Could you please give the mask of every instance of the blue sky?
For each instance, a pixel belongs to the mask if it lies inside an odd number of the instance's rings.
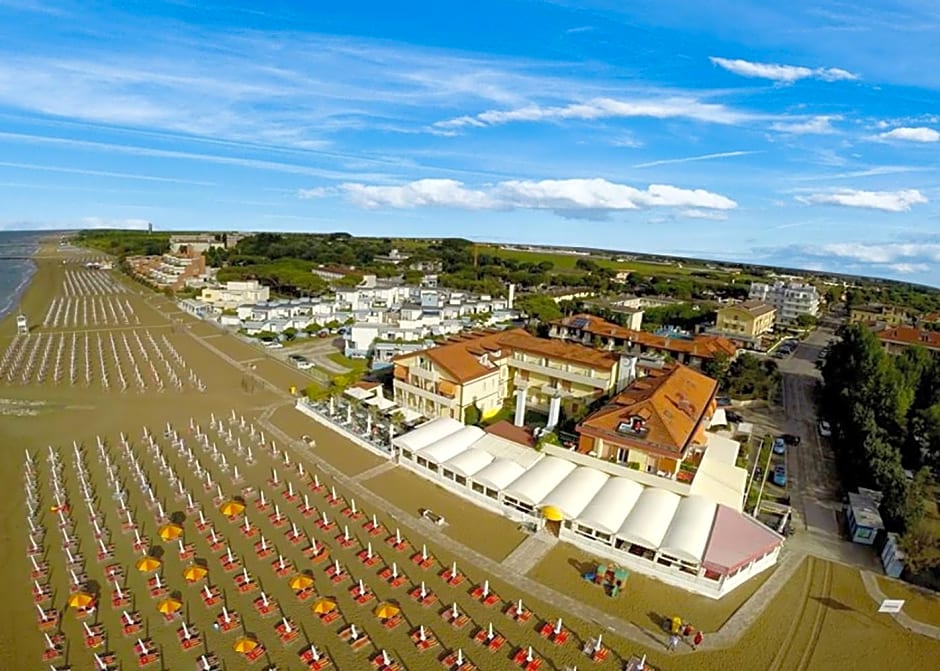
[[[411,2],[406,13],[398,3],[209,2],[0,0],[0,229],[154,225],[163,229],[344,231],[366,235],[458,236],[483,240],[590,246],[861,273],[940,285],[940,48],[940,5],[928,0],[897,0],[860,6],[826,0],[771,3],[710,2],[478,0],[472,3]]]

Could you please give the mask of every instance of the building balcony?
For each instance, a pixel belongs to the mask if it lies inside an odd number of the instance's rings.
[[[432,386],[428,389],[411,382],[418,382],[413,377],[411,381],[407,381],[396,378],[394,381],[394,388],[397,397],[399,391],[406,393],[412,393],[421,398],[450,407],[454,407],[456,400],[456,395],[455,391],[440,385]]]
[[[607,390],[611,385],[610,376],[595,377],[571,371],[569,366],[565,364],[555,363],[544,365],[524,360],[515,355],[510,360],[510,367],[543,375],[549,378],[556,378],[579,384],[603,390]]]

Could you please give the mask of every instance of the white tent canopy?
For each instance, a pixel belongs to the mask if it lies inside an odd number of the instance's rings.
[[[440,464],[467,450],[484,435],[484,431],[477,426],[467,426],[423,448],[417,450],[418,456],[434,463]]]
[[[659,547],[661,551],[671,556],[690,563],[697,564],[701,562],[708,542],[717,509],[716,503],[704,497],[692,495],[682,499],[677,508],[667,531]]]
[[[577,517],[599,492],[610,477],[606,473],[590,467],[583,466],[574,470],[541,501],[540,506],[544,509],[550,507],[557,509],[565,519],[573,519]]]
[[[509,459],[496,459],[473,476],[473,481],[485,487],[501,492],[504,488],[517,479],[525,472],[525,468],[516,462]]]
[[[419,450],[433,443],[457,432],[464,428],[463,424],[453,418],[441,417],[427,422],[407,433],[392,439],[396,448],[414,451]]]
[[[535,507],[563,480],[575,469],[575,464],[564,459],[549,456],[538,462],[504,489],[504,495],[522,503]]]
[[[444,468],[457,474],[466,477],[472,477],[494,461],[494,456],[481,449],[471,448],[453,457],[443,464]]]
[[[618,532],[617,536],[630,543],[639,545],[653,550],[658,549],[667,531],[674,514],[681,500],[679,495],[666,490],[651,487],[644,490]]]
[[[611,535],[616,534],[633,508],[645,488],[635,481],[622,477],[612,477],[606,481],[600,490],[578,516],[576,520],[578,524]]]

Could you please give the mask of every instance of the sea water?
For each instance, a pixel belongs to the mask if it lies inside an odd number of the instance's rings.
[[[27,258],[18,258],[12,259],[7,257],[28,257],[33,255],[43,234],[35,232],[0,232],[0,319],[16,306],[23,292],[27,287],[32,276],[35,271],[35,263]]]

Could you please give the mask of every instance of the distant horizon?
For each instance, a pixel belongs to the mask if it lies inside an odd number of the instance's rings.
[[[136,228],[152,220],[160,229],[313,232],[327,228],[362,236],[447,237],[568,247],[623,247],[640,253],[940,285],[940,53],[935,44],[940,17],[930,4],[880,0],[857,12],[839,0],[799,0],[779,5],[751,2],[672,0],[657,2],[482,0],[441,11],[439,3],[419,2],[405,14],[397,6],[372,0],[328,5],[269,0],[263,7],[241,0],[218,5],[167,0],[128,4],[105,0],[91,7],[73,0],[0,0],[0,197],[4,204],[0,229]]]

